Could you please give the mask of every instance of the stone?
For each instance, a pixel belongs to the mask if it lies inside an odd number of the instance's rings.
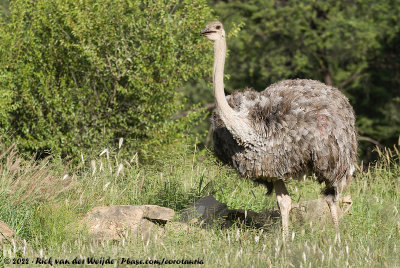
[[[229,213],[227,205],[218,201],[212,196],[207,196],[198,200],[192,204],[180,211],[180,221],[188,223],[196,223],[205,227],[210,225],[214,223],[219,220],[225,223]]]
[[[295,222],[300,224],[304,224],[307,222],[318,222],[323,220],[328,216],[330,212],[329,207],[327,203],[323,198],[313,200],[305,201],[298,204],[294,204],[290,212],[291,222]]]
[[[15,236],[15,232],[6,224],[2,221],[0,221],[0,244],[2,244],[7,241],[9,241]]]
[[[140,236],[147,240],[153,232],[162,232],[159,226],[171,221],[175,214],[174,210],[167,208],[154,205],[131,206],[129,205],[118,205],[120,206],[96,207],[89,211],[82,221],[87,226],[89,234],[91,234],[96,240],[120,240],[129,236]]]
[[[291,221],[301,224],[304,224],[308,222],[331,222],[332,220],[330,210],[328,205],[324,198],[321,198],[313,200],[305,201],[293,205],[291,211],[290,210]],[[352,204],[351,196],[345,196],[340,199],[339,204],[338,213],[340,219],[343,215],[347,213]]]

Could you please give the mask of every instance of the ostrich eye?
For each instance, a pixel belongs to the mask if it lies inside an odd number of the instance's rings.
[[[221,27],[222,26],[216,26],[216,28],[218,31]]]

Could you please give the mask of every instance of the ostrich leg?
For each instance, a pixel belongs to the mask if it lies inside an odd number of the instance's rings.
[[[291,209],[291,199],[283,181],[284,180],[278,180],[274,182],[274,188],[276,193],[278,205],[280,210],[282,222],[282,228],[283,236],[284,240],[286,240],[288,236],[289,232],[288,228],[289,220],[289,213]]]
[[[338,228],[338,202],[337,198],[334,197],[336,196],[328,195],[324,197],[326,198],[325,199],[330,209],[330,210],[332,217],[333,223],[336,228]]]

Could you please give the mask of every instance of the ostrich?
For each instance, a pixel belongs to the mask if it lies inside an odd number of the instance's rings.
[[[225,31],[221,22],[217,21],[207,24],[201,34],[213,42],[214,48],[213,88],[217,106],[212,115],[211,121],[213,130],[214,150],[217,157],[236,168],[242,176],[252,179],[266,185],[269,195],[275,189],[278,205],[281,215],[283,237],[287,239],[291,199],[284,183],[291,178],[300,179],[304,175],[312,171],[320,183],[324,182],[326,187],[322,193],[329,206],[334,226],[338,229],[338,200],[341,193],[351,180],[356,159],[357,144],[354,112],[346,97],[337,89],[317,81],[300,79],[280,81],[259,92],[248,89],[243,92],[235,92],[229,96],[225,97],[223,77],[226,49]]]

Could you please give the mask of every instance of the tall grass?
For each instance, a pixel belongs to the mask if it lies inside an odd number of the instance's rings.
[[[243,226],[239,223],[228,229],[214,228],[203,230],[193,227],[186,227],[176,222],[167,224],[163,235],[157,235],[148,242],[139,236],[118,242],[104,241],[100,243],[94,242],[78,224],[87,211],[95,206],[125,204],[135,205],[144,204],[155,204],[179,210],[200,197],[212,194],[220,201],[227,203],[230,208],[250,209],[257,211],[276,207],[275,196],[268,197],[264,188],[240,177],[230,168],[222,165],[207,151],[199,151],[188,146],[175,147],[179,150],[173,150],[151,165],[142,165],[137,153],[129,157],[120,153],[120,148],[99,150],[99,155],[88,159],[82,154],[82,163],[77,167],[71,167],[59,160],[49,158],[38,162],[21,158],[14,147],[0,149],[0,218],[14,229],[21,240],[26,240],[29,247],[18,239],[4,244],[0,259],[2,264],[5,257],[13,258],[17,256],[34,259],[39,256],[68,259],[94,257],[128,258],[140,260],[153,259],[201,259],[207,268],[219,265],[226,267],[333,267],[341,266],[360,267],[400,267],[400,155],[397,147],[377,151],[381,159],[367,167],[360,167],[348,191],[354,202],[350,210],[351,214],[342,219],[338,233],[331,224],[307,223],[303,226],[291,226],[290,241],[284,245],[279,228],[264,230]],[[318,198],[321,186],[309,180],[304,182],[290,181],[288,188],[294,202]]]

